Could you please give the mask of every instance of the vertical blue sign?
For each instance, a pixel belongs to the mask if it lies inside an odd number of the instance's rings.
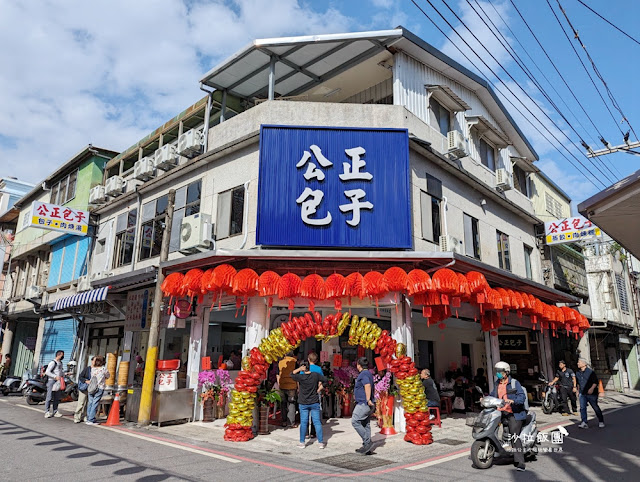
[[[258,203],[257,244],[267,246],[402,249],[412,249],[412,231],[410,198],[408,133],[406,129],[392,129],[286,126],[262,125],[260,135],[260,157]]]

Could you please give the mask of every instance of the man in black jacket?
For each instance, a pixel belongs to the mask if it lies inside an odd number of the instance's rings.
[[[554,379],[549,384],[550,386],[556,383],[559,383],[559,390],[563,405],[562,410],[562,415],[567,416],[577,411],[576,406],[576,398],[577,386],[575,373],[567,367],[565,361],[561,360],[559,363],[559,368],[556,373]],[[571,407],[574,411],[570,413],[569,406],[569,399],[571,402]]]
[[[577,382],[579,386],[579,393],[581,420],[580,428],[588,429],[587,418],[587,403],[589,403],[594,410],[599,421],[599,427],[604,428],[605,426],[602,412],[598,405],[598,379],[594,371],[588,367],[586,360],[578,359],[578,372],[576,375]]]
[[[309,361],[304,361],[301,366],[292,372],[291,378],[299,384],[298,402],[300,415],[300,439],[299,448],[306,448],[305,439],[310,416],[316,432],[319,448],[323,449],[327,446],[323,439],[323,433],[321,419],[321,413],[319,391],[322,389],[320,383],[327,383],[326,377],[316,372],[311,372],[309,366]]]
[[[430,370],[425,368],[426,369],[421,370],[420,376],[427,400],[427,407],[440,407],[440,396],[438,392],[435,384],[433,380],[430,376]],[[430,414],[430,419],[434,419],[434,416]]]

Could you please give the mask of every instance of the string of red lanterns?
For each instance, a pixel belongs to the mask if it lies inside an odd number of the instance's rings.
[[[289,272],[281,276],[272,271],[265,271],[260,275],[248,267],[237,272],[231,265],[223,264],[209,270],[192,269],[185,274],[175,272],[168,275],[161,286],[164,295],[170,298],[170,306],[175,298],[186,297],[201,299],[204,294],[212,293],[220,306],[221,295],[231,295],[236,297],[236,307],[246,306],[249,297],[258,296],[267,298],[269,308],[273,303],[273,297],[288,301],[289,310],[294,310],[294,298],[304,298],[308,300],[310,311],[314,311],[316,301],[333,300],[335,309],[341,311],[343,299],[368,298],[375,302],[377,310],[379,300],[389,293],[400,293],[412,297],[414,305],[423,306],[423,314],[429,326],[436,324],[441,328],[447,327],[443,321],[452,316],[452,309],[459,308],[464,301],[479,307],[481,329],[494,335],[502,323],[502,318],[514,311],[520,319],[525,315],[529,316],[535,329],[552,331],[554,337],[560,330],[581,337],[590,326],[586,317],[573,308],[550,305],[530,294],[500,287],[493,290],[482,273],[473,270],[463,275],[448,268],[440,268],[430,276],[425,270],[413,269],[408,273],[396,265],[383,272],[371,271],[363,275],[357,271],[348,275],[332,274],[326,280],[316,273],[302,278]]]

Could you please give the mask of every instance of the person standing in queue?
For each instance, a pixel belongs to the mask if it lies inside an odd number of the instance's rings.
[[[437,390],[434,380],[430,376],[430,370],[426,368],[420,371],[420,375],[423,387],[424,387],[425,395],[427,399],[427,407],[440,407],[440,396]],[[430,414],[430,420],[434,420],[435,416]]]
[[[373,376],[368,369],[369,363],[368,358],[362,357],[357,360],[356,366],[359,373],[355,383],[354,393],[356,406],[353,411],[351,421],[352,425],[363,441],[362,447],[355,451],[362,455],[371,455],[372,442],[371,440],[370,417],[375,409],[373,385],[374,387]]]
[[[297,383],[292,379],[291,375],[296,367],[297,360],[291,351],[278,363],[279,372],[277,379],[278,384],[284,395],[282,407],[282,419],[283,425],[287,424],[292,428],[297,428],[296,419],[296,397]]]
[[[299,448],[305,448],[306,444],[305,439],[310,418],[316,431],[318,439],[318,447],[323,450],[326,446],[323,437],[323,430],[321,420],[320,398],[319,393],[322,389],[322,383],[326,383],[327,379],[322,375],[311,371],[309,365],[309,361],[303,361],[301,366],[293,371],[291,376],[293,380],[299,384],[299,389],[298,402],[300,414],[300,439]]]
[[[307,361],[309,362],[309,367],[310,371],[318,374],[324,377],[324,374],[321,367],[317,364],[318,360],[318,355],[314,352],[310,352],[307,357]],[[319,387],[319,400],[321,412],[321,416],[320,420],[322,423],[322,409],[323,393],[324,387],[321,381]],[[309,436],[312,439],[316,437],[316,432],[314,423],[310,423]]]
[[[520,435],[523,423],[527,415],[525,404],[526,395],[519,382],[510,376],[510,365],[505,362],[501,361],[495,364],[494,370],[497,378],[491,396],[499,398],[506,402],[504,406],[498,409],[502,412],[502,420],[503,426],[508,426],[511,442],[514,449],[514,464],[518,471],[525,471],[525,464],[523,447]]]
[[[91,378],[91,371],[93,364],[94,356],[89,357],[90,363],[81,373],[78,380],[78,398],[74,415],[74,423],[80,423],[87,420],[88,392],[88,388]]]

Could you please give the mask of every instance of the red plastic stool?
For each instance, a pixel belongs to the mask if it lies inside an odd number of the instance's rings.
[[[441,402],[440,409],[445,413],[448,415],[451,415],[453,410],[452,408],[452,404],[451,397],[449,397],[443,396],[445,397],[441,397]]]
[[[435,411],[435,418],[429,421],[433,424],[436,425],[440,428],[441,428],[440,408],[438,407],[428,407],[429,413],[431,416],[431,411]]]

